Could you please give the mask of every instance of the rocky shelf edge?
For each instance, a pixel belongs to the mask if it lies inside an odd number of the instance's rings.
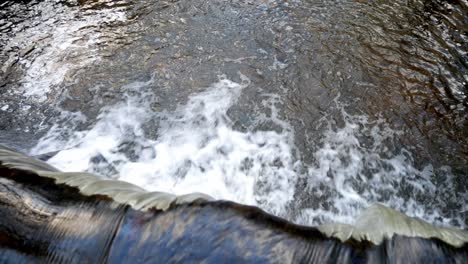
[[[300,226],[269,214],[258,208],[227,201],[217,201],[205,194],[197,193],[179,196],[161,192],[148,192],[138,186],[120,181],[104,179],[88,173],[64,173],[43,162],[0,145],[0,210],[2,217],[0,224],[0,262],[111,262],[197,262],[201,261],[214,262],[225,261],[248,262],[273,262],[280,263],[304,261],[311,262],[353,262],[374,263],[383,261],[418,262],[446,262],[463,263],[468,260],[468,232],[460,229],[436,227],[419,219],[410,217],[379,204],[375,204],[363,211],[354,224],[327,224],[315,227]]]

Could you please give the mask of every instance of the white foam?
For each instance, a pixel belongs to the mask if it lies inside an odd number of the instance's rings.
[[[150,191],[162,191],[180,194],[195,192],[205,193],[217,199],[225,199],[258,206],[274,214],[288,218],[296,222],[309,225],[335,221],[351,223],[361,210],[375,202],[380,202],[411,215],[423,218],[433,223],[452,224],[451,219],[442,217],[441,208],[432,208],[432,204],[415,199],[416,195],[431,199],[436,196],[436,188],[432,181],[434,170],[430,164],[420,170],[414,167],[411,153],[394,141],[401,133],[390,128],[383,119],[371,120],[366,115],[349,115],[337,100],[336,108],[340,110],[343,121],[341,126],[334,124],[331,117],[325,116],[320,123],[322,136],[317,145],[309,146],[314,164],[304,164],[295,156],[294,131],[289,123],[280,119],[277,107],[282,97],[276,94],[264,94],[264,99],[251,122],[256,126],[269,122],[275,125],[276,130],[266,131],[236,131],[227,113],[236,102],[243,90],[251,84],[245,76],[241,75],[242,83],[237,83],[223,78],[202,92],[191,96],[187,103],[179,105],[175,111],[154,112],[151,108],[153,94],[146,89],[154,80],[133,83],[123,88],[126,92],[122,102],[104,109],[96,122],[89,130],[75,131],[75,123],[82,122],[83,117],[78,114],[69,120],[66,126],[56,127],[49,132],[31,152],[35,154],[62,150],[47,162],[65,171],[87,171],[118,178],[138,185]],[[300,205],[300,200],[294,200],[296,192],[308,193],[310,199],[318,201],[318,206]],[[149,137],[142,127],[151,127],[156,130],[157,137]],[[307,184],[307,189],[295,190],[300,176]],[[461,227],[465,223],[457,216],[453,216]],[[291,215],[290,205],[298,210]],[[402,189],[410,190],[410,194],[401,193]],[[452,181],[449,172],[446,177],[447,182]],[[452,191],[448,185],[446,192]]]
[[[202,192],[219,199],[226,199],[252,205],[258,205],[278,215],[284,215],[286,206],[293,198],[296,173],[294,171],[294,159],[292,155],[290,140],[292,135],[289,126],[282,132],[269,131],[243,132],[232,129],[232,123],[227,114],[228,109],[235,103],[241,92],[250,82],[242,75],[244,81],[240,84],[224,79],[214,84],[205,91],[191,97],[185,105],[181,105],[173,112],[154,113],[150,110],[150,101],[142,100],[141,95],[127,97],[126,101],[109,109],[99,116],[98,121],[94,127],[88,131],[77,132],[72,140],[60,143],[53,134],[59,135],[60,131],[51,132],[32,152],[37,153],[52,151],[53,147],[74,146],[70,149],[61,151],[48,162],[65,171],[75,171],[92,170],[90,161],[95,155],[100,155],[117,169],[120,179],[139,185],[148,190],[155,190],[181,194],[193,192]],[[129,141],[145,147],[133,162],[118,149],[120,145]],[[159,120],[158,139],[147,139],[142,129],[142,124],[154,120]]]
[[[325,117],[321,124],[326,124],[321,144],[312,155],[316,162],[308,167],[308,172],[305,176],[309,186],[309,191],[326,206],[320,206],[313,208],[304,208],[295,221],[305,224],[331,222],[336,222],[352,223],[361,210],[376,202],[384,203],[411,216],[416,216],[430,222],[445,225],[451,225],[452,220],[457,221],[457,225],[464,226],[464,221],[458,215],[451,218],[445,218],[441,212],[444,208],[433,207],[437,199],[443,199],[454,195],[444,195],[447,197],[437,197],[436,188],[432,180],[434,169],[430,163],[420,170],[415,168],[411,153],[395,141],[402,133],[391,129],[382,118],[372,121],[365,115],[349,115],[338,103],[345,126],[338,126],[329,121],[329,117]],[[446,176],[446,183],[450,183],[453,179],[449,172]],[[446,186],[445,192],[451,192],[451,186]],[[417,196],[424,197],[423,201],[416,201]]]

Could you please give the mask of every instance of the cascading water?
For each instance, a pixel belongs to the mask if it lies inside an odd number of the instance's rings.
[[[303,164],[295,154],[293,129],[288,123],[278,119],[276,105],[281,103],[278,96],[268,94],[262,104],[267,107],[269,114],[257,112],[255,123],[259,124],[268,120],[281,127],[281,132],[256,130],[241,132],[233,129],[233,122],[226,113],[234,105],[244,89],[252,84],[246,76],[239,74],[243,82],[239,83],[228,80],[225,76],[204,91],[190,97],[187,103],[179,105],[174,111],[155,112],[151,107],[155,96],[147,92],[146,87],[155,81],[135,82],[123,87],[125,101],[105,108],[89,130],[77,131],[74,126],[54,127],[32,150],[30,154],[55,153],[47,162],[64,171],[87,171],[133,183],[151,191],[163,191],[178,194],[200,192],[208,194],[217,199],[225,199],[260,207],[274,214],[308,225],[334,221],[351,222],[360,210],[375,202],[381,202],[432,222],[440,222],[448,224],[450,220],[463,224],[461,219],[443,219],[436,209],[429,213],[430,206],[414,200],[413,196],[402,193],[401,189],[409,190],[430,198],[434,195],[436,187],[430,178],[433,172],[432,166],[428,165],[421,171],[413,167],[412,154],[403,148],[398,154],[393,154],[387,147],[399,133],[389,128],[383,120],[369,121],[366,116],[351,116],[336,101],[344,120],[344,127],[336,127],[325,119],[321,122],[325,127],[321,144],[313,154],[316,164]],[[330,204],[327,210],[323,206],[298,208],[292,212],[296,202],[294,198],[296,193],[302,194],[307,193],[322,204]],[[146,137],[144,126],[155,123],[159,125],[154,138]],[[304,189],[296,188],[298,177],[308,182],[308,187]]]
[[[115,172],[114,177],[133,183],[153,191],[164,191],[177,194],[196,192],[206,193],[218,199],[226,199],[252,205],[258,205],[276,214],[285,216],[286,205],[293,199],[297,163],[294,159],[291,148],[292,132],[289,126],[283,127],[284,132],[266,131],[256,131],[242,132],[234,130],[227,112],[236,101],[243,89],[249,85],[249,80],[242,74],[243,83],[235,83],[223,77],[205,91],[191,97],[185,105],[179,105],[175,111],[154,112],[151,108],[151,94],[142,93],[148,83],[135,83],[125,87],[126,100],[105,110],[98,118],[97,122],[90,130],[77,132],[69,139],[61,140],[62,134],[73,134],[74,128],[69,127],[52,129],[31,152],[37,154],[62,150],[47,162],[65,171],[89,171],[104,175]],[[156,138],[147,138],[143,130],[145,123],[155,122],[159,125]]]
[[[400,1],[386,5],[348,1],[324,4],[300,1],[225,1],[171,2],[146,0],[135,3],[124,1],[80,1],[64,4],[59,1],[32,2],[24,5],[12,3],[3,5],[8,14],[17,9],[17,17],[2,17],[1,86],[4,91],[0,96],[0,143],[19,146],[64,171],[88,171],[106,177],[128,181],[149,190],[176,193],[204,192],[214,197],[258,206],[274,214],[302,224],[310,225],[333,221],[351,222],[361,209],[376,201],[432,223],[465,228],[466,224],[467,200],[463,128],[466,98],[462,85],[467,68],[459,54],[467,47],[461,44],[466,37],[456,30],[463,5],[451,4],[428,6],[419,0],[408,6]],[[448,23],[438,12],[452,15]],[[399,14],[388,19],[386,11]]]

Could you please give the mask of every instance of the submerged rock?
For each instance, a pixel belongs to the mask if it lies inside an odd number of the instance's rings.
[[[0,238],[0,262],[12,263],[29,262],[79,263],[86,262],[94,263],[195,262],[217,263],[222,262],[288,263],[303,262],[377,263],[382,262],[422,263],[435,262],[466,263],[468,259],[468,233],[463,230],[436,227],[381,205],[375,205],[366,210],[357,220],[355,225],[332,224],[315,227],[300,226],[266,213],[258,208],[225,201],[216,201],[206,195],[196,194],[177,196],[166,193],[149,193],[139,187],[122,181],[104,180],[94,175],[85,173],[64,173],[44,163],[4,147],[0,147]]]

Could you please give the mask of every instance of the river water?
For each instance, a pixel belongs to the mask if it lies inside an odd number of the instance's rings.
[[[331,1],[213,0],[173,1],[85,0],[73,1],[45,0],[41,1],[7,1],[0,5],[0,142],[36,156],[65,171],[87,171],[106,177],[127,181],[148,189],[175,193],[204,192],[214,197],[257,206],[271,213],[305,225],[337,221],[350,223],[363,208],[378,202],[435,224],[465,228],[468,223],[468,148],[467,95],[468,1],[405,0],[389,1],[343,0]]]

